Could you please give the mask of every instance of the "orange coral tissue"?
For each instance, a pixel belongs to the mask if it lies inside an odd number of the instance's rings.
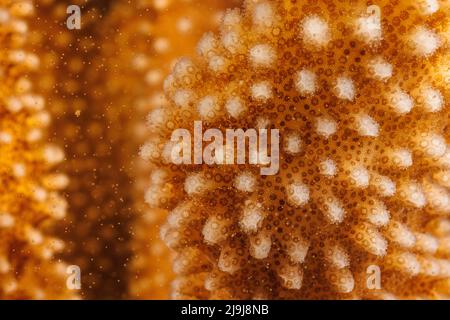
[[[227,10],[217,33],[206,33],[198,43],[196,57],[179,59],[163,85],[169,104],[153,110],[149,117],[151,136],[141,150],[143,158],[149,160],[152,172],[146,199],[151,207],[169,210],[167,221],[160,231],[164,242],[177,253],[173,267],[177,275],[172,286],[172,297],[177,298],[238,298],[309,299],[448,298],[450,294],[450,223],[448,216],[450,209],[449,179],[450,159],[448,116],[449,42],[449,5],[447,1],[377,1],[373,4],[362,1],[337,1],[255,0],[246,2],[242,9]],[[192,134],[194,121],[202,121],[204,130],[215,128],[224,132],[229,128],[280,129],[280,170],[276,175],[261,176],[259,165],[173,164],[170,156],[181,147],[170,139],[174,129],[184,128]],[[380,278],[379,285],[371,286],[369,277],[375,271]]]

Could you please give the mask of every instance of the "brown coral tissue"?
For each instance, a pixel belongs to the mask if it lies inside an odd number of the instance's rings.
[[[0,300],[25,299],[116,299],[319,300],[450,299],[450,0],[0,0]]]

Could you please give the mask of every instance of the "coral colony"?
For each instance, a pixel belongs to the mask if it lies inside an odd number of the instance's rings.
[[[69,291],[66,287],[66,264],[55,259],[55,255],[64,249],[65,243],[49,232],[50,228],[60,222],[65,217],[67,204],[59,191],[68,184],[68,176],[57,172],[53,168],[64,159],[64,152],[58,147],[44,141],[51,118],[46,106],[44,97],[35,93],[34,84],[29,78],[30,74],[39,72],[40,61],[38,56],[27,50],[30,33],[26,19],[34,14],[32,1],[19,1],[0,0],[0,186],[0,300],[9,299],[39,299],[76,298],[76,292]]]
[[[245,1],[244,7],[226,11],[218,31],[206,33],[198,43],[196,55],[178,60],[163,85],[170,105],[154,109],[149,116],[151,136],[140,152],[153,168],[146,200],[150,207],[168,210],[166,223],[161,230],[161,237],[176,254],[173,265],[176,278],[172,285],[172,298],[295,299],[329,299],[448,298],[450,293],[449,226],[448,214],[450,209],[449,181],[450,151],[448,144],[449,4],[443,1],[379,1],[369,7],[365,1],[342,2],[328,1]],[[215,127],[223,132],[229,128],[279,129],[280,140],[279,171],[274,175],[260,176],[257,165],[170,164],[167,155],[181,147],[170,140],[172,130],[180,128],[190,131],[195,121],[202,121],[204,131]],[[378,270],[381,276],[380,285],[370,286],[368,277]]]
[[[450,76],[450,2],[446,0],[342,0],[125,0],[103,1],[79,0],[0,0],[0,300],[9,299],[376,299],[450,299],[450,128],[449,124]],[[180,312],[212,316],[221,310],[187,304]],[[236,316],[248,310],[236,304],[230,312]]]

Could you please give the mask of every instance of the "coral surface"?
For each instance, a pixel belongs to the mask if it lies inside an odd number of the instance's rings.
[[[148,118],[152,134],[141,150],[142,157],[149,161],[152,172],[146,199],[151,208],[169,210],[167,221],[160,233],[165,243],[176,252],[173,268],[177,276],[172,286],[172,298],[368,299],[389,298],[448,298],[450,294],[450,223],[448,216],[450,210],[449,179],[450,173],[449,122],[449,1],[428,0],[420,1],[343,1],[251,0],[241,9],[228,10],[222,20],[219,32],[206,33],[198,43],[196,57],[179,59],[163,85],[169,104],[153,109]],[[280,130],[279,171],[274,175],[259,175],[266,163],[261,154],[249,151],[248,158],[258,159],[257,164],[226,164],[236,150],[214,149],[215,163],[175,165],[174,154],[191,149],[182,142],[170,141],[173,130],[184,127],[192,134],[195,120],[202,121],[203,131],[216,127],[223,132],[229,128]],[[381,276],[380,287],[371,277]]]
[[[75,298],[76,294],[66,287],[66,264],[54,256],[65,248],[65,243],[54,236],[53,227],[65,217],[67,205],[59,190],[63,189],[68,183],[68,177],[54,168],[64,158],[64,153],[58,146],[45,141],[51,117],[47,109],[44,97],[35,93],[34,83],[31,79],[31,74],[40,72],[40,58],[29,49],[29,39],[31,32],[26,19],[34,13],[33,1],[24,0],[17,1],[0,0],[0,140],[0,299],[60,299]]]

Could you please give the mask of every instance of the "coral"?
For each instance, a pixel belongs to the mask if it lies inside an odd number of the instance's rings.
[[[123,169],[121,144],[124,138],[119,130],[113,129],[122,125],[121,110],[110,107],[102,95],[108,82],[97,62],[101,62],[100,50],[102,45],[101,37],[98,33],[98,25],[102,24],[107,7],[104,1],[68,1],[38,0],[36,8],[37,13],[33,28],[32,41],[37,50],[42,51],[42,71],[36,80],[37,88],[48,100],[49,109],[55,118],[51,127],[52,136],[48,138],[65,147],[66,159],[61,166],[71,179],[66,191],[69,209],[67,217],[59,224],[58,233],[67,244],[62,256],[67,261],[80,267],[82,287],[79,293],[83,298],[96,299],[111,299],[124,297],[126,290],[123,279],[126,275],[128,254],[126,240],[128,235],[127,220],[129,216],[129,202],[127,194],[129,180]],[[66,10],[69,4],[81,5],[81,30],[69,30],[66,25],[67,14]]]
[[[192,1],[188,0],[168,1],[139,1],[131,5],[126,1],[118,1],[111,7],[101,32],[105,38],[101,55],[104,60],[106,76],[108,83],[104,96],[112,107],[121,110],[124,116],[122,125],[128,149],[123,149],[122,162],[127,172],[136,181],[130,190],[133,198],[132,210],[135,217],[130,227],[133,237],[130,241],[130,249],[133,258],[130,265],[128,281],[130,297],[142,299],[167,299],[173,275],[171,271],[171,254],[159,237],[159,228],[168,213],[164,210],[147,208],[142,197],[148,179],[149,171],[144,162],[135,158],[138,148],[148,138],[142,119],[149,111],[167,104],[162,91],[163,76],[169,71],[178,56],[195,53],[195,45],[204,31],[216,27],[220,20],[220,13],[226,8],[239,2],[234,0],[220,1]]]
[[[450,166],[448,92],[449,70],[449,10],[447,1],[430,0],[414,2],[381,0],[371,5],[364,1],[346,1],[248,0],[243,9],[228,10],[222,20],[219,33],[206,33],[198,43],[196,57],[179,59],[163,85],[169,103],[152,111],[149,116],[151,136],[141,150],[141,156],[151,163],[152,173],[146,200],[151,208],[169,210],[167,221],[160,231],[166,244],[176,252],[173,268],[177,276],[172,286],[172,298],[368,299],[391,298],[448,298],[450,294],[449,212],[450,208],[449,182]],[[216,164],[175,165],[172,157],[181,145],[170,140],[173,129],[184,128],[192,133],[194,120],[203,120],[203,129],[251,128],[280,130],[280,171],[274,175],[260,176],[260,169],[265,163],[259,158],[258,165],[221,163],[225,153],[216,148]],[[378,267],[381,272],[381,289],[368,286],[368,271]]]
[[[27,18],[34,13],[33,1],[24,0],[0,0],[0,75],[2,80],[0,84],[0,251],[0,299],[59,299],[76,298],[76,294],[66,288],[66,264],[54,255],[64,249],[65,243],[54,236],[53,227],[65,217],[67,204],[60,192],[68,182],[68,177],[54,167],[65,158],[63,151],[56,145],[45,141],[51,117],[46,107],[44,97],[35,93],[34,82],[30,80],[33,73],[39,73],[40,59],[28,49],[30,32]]]

